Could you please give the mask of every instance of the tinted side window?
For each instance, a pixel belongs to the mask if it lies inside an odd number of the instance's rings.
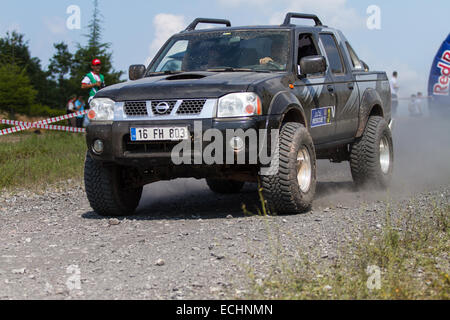
[[[342,58],[340,51],[338,49],[334,36],[330,34],[321,34],[320,37],[323,45],[324,45],[326,53],[328,57],[329,62],[332,73],[337,74],[344,73],[344,69],[343,65]]]
[[[315,45],[311,35],[309,34],[301,34],[299,37],[298,59],[298,64],[300,64],[300,60],[305,57],[310,56],[318,55],[318,52]]]

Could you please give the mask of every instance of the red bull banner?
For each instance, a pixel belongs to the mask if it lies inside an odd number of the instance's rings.
[[[428,91],[430,97],[432,97],[432,104],[435,105],[446,106],[450,107],[450,33],[447,38],[443,43],[438,52],[433,62],[430,74],[429,81]]]

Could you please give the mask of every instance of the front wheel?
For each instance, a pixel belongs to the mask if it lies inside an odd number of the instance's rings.
[[[115,165],[105,166],[91,158],[87,153],[85,164],[85,187],[88,199],[93,210],[98,214],[102,216],[129,216],[133,214],[138,206],[141,198],[143,189],[142,187],[135,188],[126,185],[125,178],[128,169]]]
[[[355,183],[359,187],[367,185],[383,188],[387,188],[391,182],[393,171],[394,154],[392,134],[387,122],[381,117],[372,115],[369,119],[364,133],[362,137],[352,145],[350,161],[352,175]]]
[[[286,123],[281,129],[278,154],[279,158],[279,168],[275,174],[261,176],[263,194],[271,211],[276,214],[296,214],[305,212],[311,209],[316,190],[316,172],[317,170],[315,148],[309,132],[302,124],[296,123]]]

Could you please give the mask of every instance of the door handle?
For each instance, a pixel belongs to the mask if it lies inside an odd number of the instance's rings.
[[[328,85],[327,88],[330,93],[334,93],[335,89],[334,91],[334,86],[332,85]]]
[[[354,83],[348,83],[348,87],[350,90],[354,90]]]

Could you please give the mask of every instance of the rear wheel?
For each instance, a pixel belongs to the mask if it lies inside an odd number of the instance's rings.
[[[239,193],[242,189],[245,183],[246,182],[241,182],[232,180],[212,179],[209,178],[205,180],[211,191],[212,191],[219,194],[232,194]]]
[[[296,123],[288,123],[283,126],[280,134],[279,151],[279,169],[277,173],[273,175],[261,176],[263,194],[271,211],[276,214],[298,214],[310,210],[315,195],[316,187],[316,156],[313,141],[308,131],[302,124]]]
[[[93,210],[98,214],[102,216],[128,216],[133,214],[138,206],[141,198],[143,189],[142,187],[134,188],[127,186],[125,180],[125,176],[129,169],[115,165],[105,166],[91,158],[87,153],[85,164],[85,187],[88,199]]]
[[[384,188],[388,187],[392,178],[394,157],[392,133],[387,123],[382,117],[372,115],[369,119],[363,136],[356,142],[352,145],[350,164],[353,178],[356,185],[361,186],[369,185]]]

